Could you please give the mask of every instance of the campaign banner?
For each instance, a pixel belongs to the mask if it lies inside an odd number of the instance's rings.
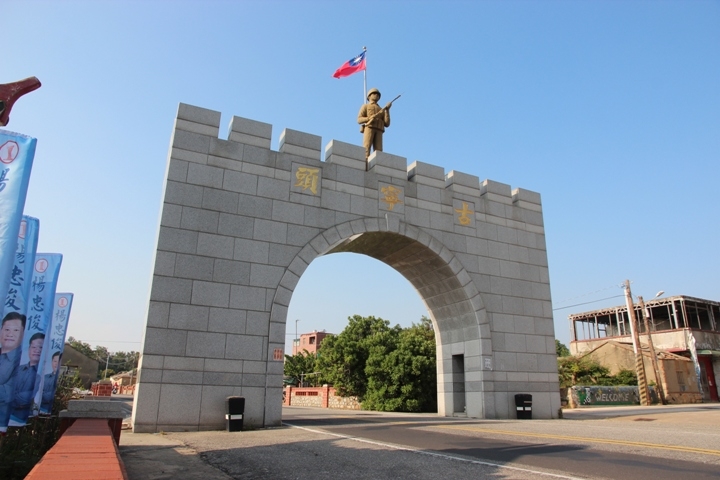
[[[8,426],[24,426],[31,413],[38,410],[38,406],[33,404],[42,381],[42,377],[38,369],[40,365],[44,365],[44,361],[49,348],[45,348],[51,324],[57,283],[62,260],[62,254],[37,253],[35,260],[31,285],[31,294],[28,309],[27,321],[23,339],[20,365],[17,370]]]
[[[19,231],[37,142],[35,138],[12,132],[0,130],[0,292],[7,292],[15,259],[15,255]]]
[[[10,282],[7,295],[2,312],[2,319],[10,312],[18,312],[24,315],[27,315],[27,305],[30,294],[32,273],[37,247],[39,232],[39,219],[32,217],[23,215],[20,225],[14,262],[10,277]]]
[[[35,404],[39,406],[39,414],[51,414],[55,396],[66,335],[70,313],[74,296],[74,293],[56,293],[53,313],[49,336],[49,341],[46,341],[46,346],[47,354],[45,358],[44,366],[41,372],[42,378],[41,384],[35,399]]]
[[[22,350],[22,339],[26,323],[27,305],[31,287],[32,270],[38,241],[39,223],[38,219],[23,215],[20,225],[17,241],[17,246],[7,294],[2,310],[2,327],[0,327],[0,432],[6,431],[14,386],[15,374],[20,364],[20,354]]]

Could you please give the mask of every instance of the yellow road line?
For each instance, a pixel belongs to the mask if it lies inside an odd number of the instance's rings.
[[[637,442],[596,438],[577,437],[549,434],[529,433],[481,428],[477,428],[453,426],[438,426],[435,428],[462,430],[491,433],[505,435],[532,437],[596,443],[636,446],[686,452],[699,453],[720,456],[720,451],[707,449],[679,446],[673,446],[642,442]]]

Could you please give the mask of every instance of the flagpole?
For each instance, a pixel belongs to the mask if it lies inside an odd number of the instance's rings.
[[[364,72],[364,90],[363,103],[365,103],[367,99],[367,57],[366,53],[367,49],[364,45],[363,50],[364,54],[365,52],[365,68],[363,72]]]

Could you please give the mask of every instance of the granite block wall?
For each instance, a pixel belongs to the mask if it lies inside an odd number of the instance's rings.
[[[560,406],[545,237],[540,194],[437,166],[384,152],[373,152],[366,164],[362,147],[332,140],[322,149],[321,137],[289,129],[282,131],[277,152],[271,149],[272,125],[233,116],[227,140],[219,139],[220,113],[182,103],[178,110],[170,148],[133,422],[135,432],[223,429],[226,396],[246,396],[245,426],[256,427],[279,425],[282,399],[282,369],[287,310],[294,289],[307,266],[318,256],[338,252],[353,252],[377,258],[401,273],[420,293],[435,327],[438,344],[438,396],[440,416],[463,412],[475,418],[514,418],[514,393],[533,393],[535,418],[554,418]],[[462,371],[453,371],[452,356],[462,356]]]

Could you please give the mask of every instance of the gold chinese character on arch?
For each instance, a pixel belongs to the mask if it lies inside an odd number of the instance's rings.
[[[468,208],[468,204],[466,202],[462,202],[462,209],[454,209],[458,214],[458,220],[461,225],[467,226],[471,224],[472,220],[469,215],[475,213]]]
[[[383,187],[382,186],[381,191],[384,196],[383,201],[388,204],[388,210],[392,211],[396,204],[403,203],[400,199],[400,195],[402,192],[402,190],[390,185],[391,186]]]
[[[317,195],[318,177],[319,169],[315,168],[303,167],[298,167],[297,171],[295,175],[297,182],[294,186],[301,187],[303,191],[309,189],[312,194]]]

